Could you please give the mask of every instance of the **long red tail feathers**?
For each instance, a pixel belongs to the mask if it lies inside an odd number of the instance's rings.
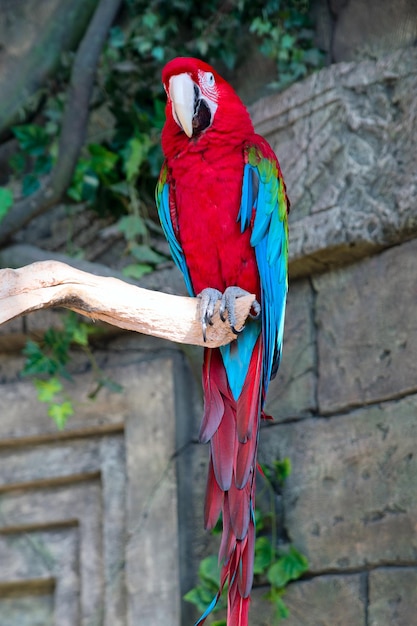
[[[235,449],[238,445],[236,438],[236,422],[233,407],[227,399],[225,399],[223,417],[216,432],[214,433],[210,443],[211,455],[215,477],[218,484],[221,489],[226,492],[233,487],[233,476],[235,465]]]
[[[228,385],[226,373],[223,364],[220,351],[207,349],[204,351],[203,374],[202,378],[204,395],[204,412],[199,435],[200,443],[207,443],[213,436],[219,426],[224,413],[224,398],[228,397],[232,399]]]
[[[210,456],[207,480],[204,516],[204,525],[207,530],[212,530],[216,524],[221,512],[222,512],[224,500],[224,491],[219,486],[215,478],[212,460]]]
[[[255,533],[254,513],[255,499],[255,476],[259,423],[261,415],[262,357],[262,340],[260,336],[254,347],[244,385],[237,401],[233,398],[219,349],[205,349],[203,369],[203,383],[205,402],[204,414],[200,431],[200,440],[204,442],[210,441],[210,455],[204,515],[206,529],[212,529],[222,513],[223,529],[218,558],[222,565],[219,593],[197,624],[201,625],[214,606],[225,584],[228,583],[227,626],[247,626],[251,590],[253,579]]]

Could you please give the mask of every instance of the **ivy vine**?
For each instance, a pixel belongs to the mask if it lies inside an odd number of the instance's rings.
[[[107,376],[99,366],[95,358],[89,342],[90,335],[100,332],[97,328],[82,321],[79,316],[72,311],[68,311],[62,318],[62,328],[49,328],[39,341],[28,340],[23,350],[25,358],[25,363],[21,372],[22,376],[31,378],[36,389],[38,400],[47,405],[47,412],[54,422],[59,430],[63,429],[68,419],[74,412],[74,402],[70,394],[65,391],[64,383],[73,381],[68,367],[70,360],[70,348],[76,346],[84,352],[89,362],[92,375],[93,388],[87,397],[91,400],[96,397],[101,388],[105,387],[114,392],[121,392],[123,387]]]

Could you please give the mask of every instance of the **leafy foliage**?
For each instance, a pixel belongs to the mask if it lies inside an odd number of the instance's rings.
[[[291,2],[272,2],[266,3],[261,16],[255,17],[250,24],[250,32],[257,35],[261,39],[260,50],[265,56],[275,60],[277,71],[277,79],[269,86],[280,90],[297,80],[304,78],[308,73],[322,65],[323,61],[323,54],[314,46],[313,39],[314,35],[308,16],[309,0],[295,0]]]
[[[10,164],[15,174],[21,180],[21,195],[27,196],[35,192],[40,186],[40,178],[44,175],[49,173],[53,165],[52,149],[56,141],[56,130],[47,126],[41,126],[37,124],[25,124],[11,128],[17,140],[20,150],[11,157]]]
[[[185,600],[195,605],[198,611],[202,614],[210,604],[217,592],[219,587],[220,575],[220,569],[216,555],[211,555],[204,558],[200,563],[198,572],[199,584],[184,595]],[[220,601],[213,611],[215,612],[223,608],[223,603]]]
[[[292,545],[278,546],[275,537],[276,533],[274,527],[270,533],[271,525],[271,515],[269,511],[266,515],[256,508],[255,514],[257,537],[255,543],[255,551],[254,570],[255,580],[269,583],[269,588],[264,597],[273,604],[275,623],[289,616],[289,612],[282,598],[288,583],[299,578],[308,571],[308,560]],[[198,574],[199,584],[184,595],[185,600],[195,605],[199,613],[203,613],[211,603],[219,588],[220,572],[217,556],[211,555],[204,558],[200,563]],[[284,480],[290,475],[291,465],[288,457],[281,460],[275,460],[271,468],[262,467],[262,474],[266,481],[268,489],[274,492],[274,485],[279,485],[280,490]],[[226,588],[212,613],[224,610],[226,603]],[[227,626],[224,619],[210,622],[212,626]],[[221,525],[218,524],[213,532],[217,535],[221,530]],[[276,524],[276,520],[272,520],[272,527]]]
[[[95,328],[79,320],[78,315],[69,311],[63,319],[63,326],[61,330],[54,328],[48,329],[40,342],[28,340],[22,353],[27,357],[21,375],[32,377],[37,393],[38,400],[48,405],[48,414],[54,421],[59,429],[64,428],[67,420],[74,412],[73,404],[70,398],[65,394],[62,380],[72,381],[72,377],[67,367],[70,360],[70,348],[74,344],[82,348],[89,358],[95,377],[96,388],[88,395],[92,400],[104,385],[114,392],[119,392],[123,389],[115,382],[107,378],[97,364],[89,345],[89,336],[95,332]]]
[[[7,213],[13,204],[13,196],[12,192],[8,189],[0,186],[0,222]]]
[[[302,77],[320,65],[321,57],[313,42],[313,35],[308,18],[309,0],[238,0],[234,1],[214,0],[198,3],[187,0],[173,0],[169,3],[158,0],[126,0],[124,13],[111,31],[98,71],[93,109],[107,112],[106,127],[91,136],[80,157],[67,193],[68,202],[87,203],[101,213],[111,213],[118,222],[120,231],[126,237],[126,252],[133,255],[134,261],[125,268],[125,275],[139,278],[165,260],[161,255],[150,255],[150,231],[155,230],[154,186],[162,161],[160,134],[164,121],[165,95],[160,84],[161,67],[170,59],[177,55],[200,56],[226,72],[226,77],[233,78],[230,72],[243,63],[252,50],[257,48],[276,63],[277,77],[272,86],[279,89]],[[12,129],[20,149],[11,159],[10,164],[23,196],[27,196],[39,189],[42,177],[50,172],[57,155],[57,142],[66,95],[69,70],[69,55],[63,58],[61,70],[55,78],[53,91],[47,97],[37,123],[23,124]],[[0,220],[12,206],[12,196],[8,189],[0,188]],[[126,217],[130,217],[128,230]]]
[[[278,459],[273,462],[272,468],[264,465],[261,468],[264,475],[272,486],[277,488],[282,487],[286,479],[290,476],[291,472],[291,463],[290,458],[286,457],[282,460]]]

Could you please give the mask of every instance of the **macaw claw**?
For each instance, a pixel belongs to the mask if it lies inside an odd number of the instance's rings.
[[[199,311],[200,317],[200,322],[202,327],[202,331],[204,342],[206,342],[206,337],[207,325],[214,325],[212,320],[214,313],[216,303],[222,298],[222,294],[219,290],[212,288],[206,288],[196,296],[200,301]]]
[[[206,337],[207,325],[213,325],[213,317],[216,303],[220,300],[220,304],[219,313],[220,317],[223,322],[228,321],[234,334],[238,335],[243,331],[244,327],[237,329],[235,324],[237,323],[235,309],[235,303],[237,298],[250,295],[247,291],[236,286],[227,287],[223,295],[219,290],[212,288],[206,288],[197,296],[200,300],[200,320],[202,327],[203,338],[206,342]],[[252,319],[256,319],[260,316],[261,308],[259,302],[255,299],[252,304],[253,313],[248,313]]]
[[[228,320],[232,330],[237,335],[243,331],[244,327],[243,325],[241,329],[236,329],[236,321],[235,305],[236,299],[244,296],[251,295],[248,291],[236,286],[231,286],[226,289],[221,298],[219,314],[223,322],[224,321]],[[252,308],[254,312],[249,314],[252,319],[256,319],[259,317],[261,309],[260,305],[256,299],[252,302]],[[227,317],[225,314],[227,309]]]

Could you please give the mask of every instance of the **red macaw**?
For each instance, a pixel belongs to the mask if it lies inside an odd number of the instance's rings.
[[[287,284],[288,234],[287,218],[289,204],[278,160],[268,143],[255,133],[248,111],[230,85],[209,64],[193,58],[176,58],[165,66],[161,77],[167,95],[166,122],[162,132],[162,146],[165,158],[156,191],[157,205],[162,226],[169,243],[174,260],[182,272],[190,295],[200,297],[200,313],[203,335],[211,322],[215,305],[220,300],[221,319],[228,319],[237,336],[236,341],[217,349],[205,348],[203,368],[204,410],[199,440],[210,443],[210,456],[205,505],[205,527],[211,530],[222,513],[223,529],[219,555],[222,567],[219,593],[197,623],[201,625],[214,606],[226,582],[228,586],[227,626],[246,626],[248,622],[249,598],[253,580],[255,529],[254,513],[256,456],[260,421],[269,381],[276,373],[281,357]],[[236,298],[248,293],[256,295],[251,315],[243,329],[236,329],[234,306]]]

